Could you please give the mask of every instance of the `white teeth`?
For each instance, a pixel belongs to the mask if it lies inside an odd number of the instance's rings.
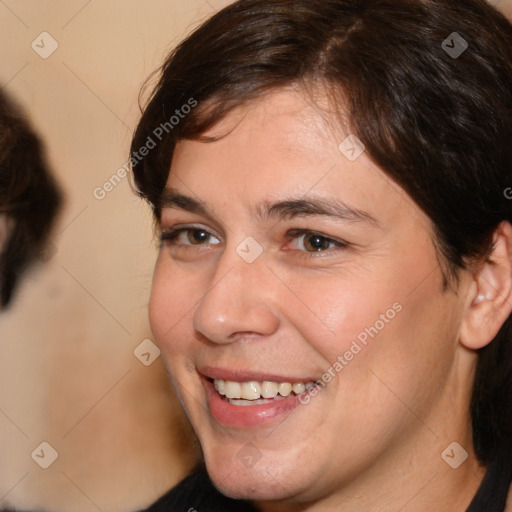
[[[231,405],[244,406],[249,406],[265,404],[269,403],[268,399],[247,400],[239,399],[228,399],[228,400]],[[285,397],[275,396],[277,397],[273,400],[283,400],[284,398]]]
[[[277,396],[278,392],[278,384],[274,382],[264,381],[261,386],[261,396],[264,398],[274,398]]]
[[[295,394],[298,395],[304,392],[306,388],[305,384],[301,383],[296,383],[295,385],[294,383],[292,389]]]
[[[215,390],[216,389],[220,395],[225,395],[225,381],[223,380],[218,379],[214,381]]]
[[[257,382],[245,382],[241,384],[241,398],[248,400],[255,400],[260,398],[261,392],[261,385]]]
[[[224,390],[227,397],[232,399],[237,398],[237,399],[242,398],[241,393],[241,387],[240,383],[231,381],[225,381],[225,388]]]
[[[292,384],[288,383],[280,383],[279,386],[279,393],[280,395],[285,397],[289,396],[292,391]]]
[[[299,383],[294,383],[284,382],[280,383],[265,381],[261,383],[254,381],[241,383],[232,381],[226,381],[219,379],[214,379],[214,387],[219,394],[225,396],[229,401],[236,400],[236,405],[248,405],[248,401],[252,405],[256,405],[260,403],[268,403],[262,399],[281,399],[288,396],[293,392],[296,396],[315,386],[315,382]]]

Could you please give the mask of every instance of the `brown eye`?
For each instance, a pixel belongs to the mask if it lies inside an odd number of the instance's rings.
[[[304,239],[304,246],[306,251],[313,252],[318,252],[322,251],[327,250],[332,247],[332,242],[328,239],[324,237],[317,235],[306,235]]]
[[[171,246],[191,246],[212,245],[216,245],[221,243],[218,238],[207,230],[200,228],[182,228],[167,232],[163,232],[161,235],[161,243]]]
[[[301,233],[296,235],[294,243],[296,249],[309,253],[315,253],[327,251],[327,250],[343,246],[344,244],[322,235],[314,233]]]
[[[192,245],[200,245],[204,244],[209,243],[212,236],[209,232],[199,229],[190,229],[186,231],[187,235],[187,241]]]

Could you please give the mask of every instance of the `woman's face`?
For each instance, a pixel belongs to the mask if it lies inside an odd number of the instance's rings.
[[[297,503],[318,501],[343,488],[364,489],[366,483],[406,477],[412,470],[399,462],[413,459],[419,467],[439,464],[451,471],[441,460],[441,451],[455,439],[462,445],[469,439],[453,438],[452,424],[468,426],[466,415],[459,422],[452,411],[464,411],[470,380],[457,339],[464,294],[443,291],[442,277],[428,219],[396,184],[373,164],[355,140],[326,121],[326,115],[295,91],[280,91],[232,113],[207,135],[225,135],[216,142],[181,141],[177,146],[167,184],[161,221],[164,240],[155,270],[149,315],[154,333],[180,399],[200,441],[209,473],[216,485],[227,495],[260,501],[292,499]]]

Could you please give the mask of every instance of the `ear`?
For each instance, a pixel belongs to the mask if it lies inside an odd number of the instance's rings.
[[[460,340],[465,347],[476,350],[485,346],[492,341],[512,311],[512,226],[507,222],[502,222],[495,231],[493,237],[493,250],[491,254],[483,264],[473,275],[473,279],[467,291],[467,305],[461,327]]]
[[[12,227],[12,219],[4,213],[0,213],[0,255],[4,251],[7,244]]]

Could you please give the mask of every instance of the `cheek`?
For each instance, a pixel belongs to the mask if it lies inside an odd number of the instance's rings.
[[[183,275],[177,270],[166,263],[162,253],[157,262],[154,272],[148,311],[151,329],[162,352],[168,352],[170,348],[170,340],[178,336],[180,331],[183,331],[191,311],[198,300],[194,291],[198,289],[197,284],[190,282],[190,276]],[[173,351],[179,347],[173,347]]]
[[[390,433],[398,430],[398,424],[414,421],[414,414],[422,417],[435,406],[446,384],[456,351],[457,321],[457,307],[451,295],[442,293],[440,278],[425,281],[411,293],[409,287],[399,287],[387,293],[384,289],[372,296],[367,296],[366,301],[349,311],[345,325],[349,327],[347,334],[340,337],[340,348],[344,351],[342,368],[338,382],[338,391],[349,400],[354,400],[353,407],[360,407],[361,421],[364,417],[367,425],[375,425],[377,421],[382,429]],[[333,351],[331,361],[336,356]]]
[[[364,279],[361,275],[351,278],[329,275],[313,281],[307,278],[296,279],[290,287],[294,294],[283,292],[279,299],[280,309],[291,325],[300,332],[302,338],[324,357],[323,359],[332,363],[347,352],[362,354],[362,349],[369,347],[372,340],[381,338],[402,313],[403,306],[398,300],[401,295],[398,287],[387,282],[378,283],[373,279]],[[348,359],[353,357],[348,353]]]
[[[296,298],[289,296],[279,298],[286,316],[315,352],[320,354],[324,363],[325,379],[343,381],[344,392],[352,391],[360,394],[366,384],[371,395],[376,392],[374,381],[380,377],[400,390],[405,389],[407,394],[424,391],[421,384],[429,381],[436,374],[441,380],[453,358],[457,328],[456,308],[449,295],[442,292],[442,283],[439,270],[432,272],[434,256],[424,251],[424,255],[418,254],[394,262],[378,271],[356,273],[341,277],[325,276],[313,286],[309,279],[295,279],[292,286]],[[343,378],[336,378],[343,373]]]

